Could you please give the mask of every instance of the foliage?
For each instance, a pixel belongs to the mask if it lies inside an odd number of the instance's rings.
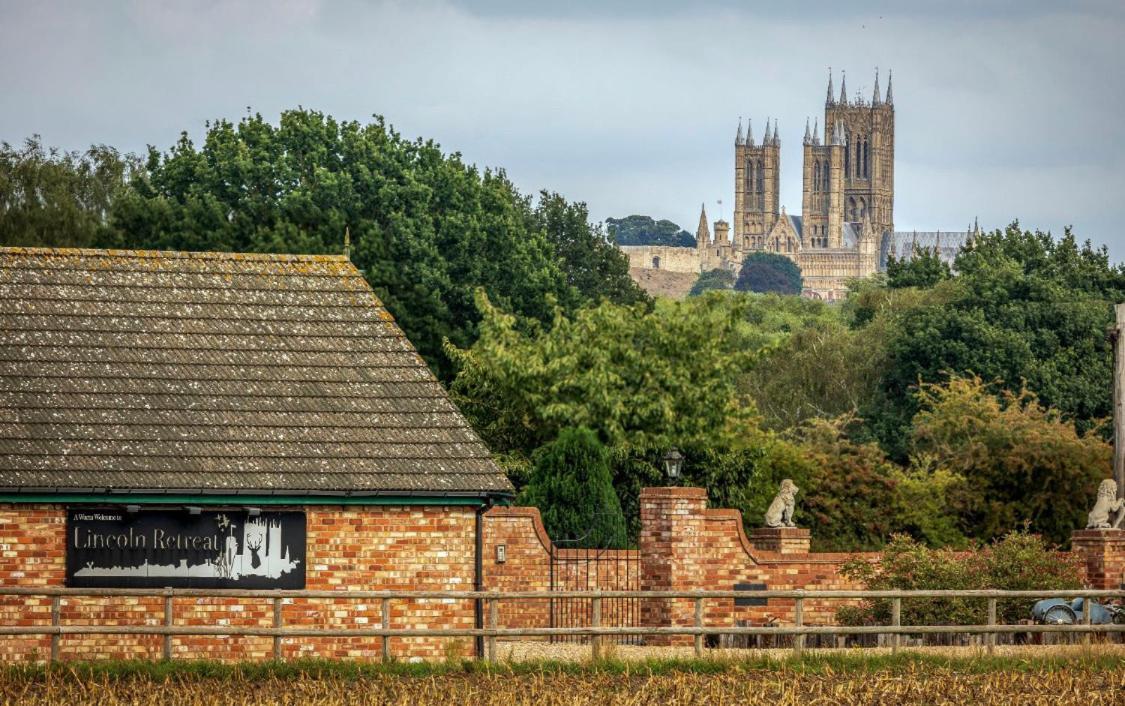
[[[767,252],[752,252],[743,259],[741,269],[734,287],[737,291],[796,295],[802,292],[802,281],[800,269],[794,261],[783,255]]]
[[[592,431],[586,428],[564,428],[556,440],[538,449],[534,455],[534,468],[527,486],[521,496],[521,504],[540,508],[544,526],[554,541],[577,540],[565,546],[604,548],[623,548],[626,544],[625,521],[621,506],[614,489],[606,450]]]
[[[735,278],[734,274],[729,270],[722,268],[718,268],[701,273],[689,292],[689,296],[697,296],[707,291],[716,290],[728,290],[733,289]]]
[[[480,338],[470,350],[448,345],[449,356],[459,365],[451,390],[454,399],[491,449],[507,455],[509,470],[569,426],[588,426],[610,448],[615,484],[630,522],[635,522],[636,495],[642,485],[661,481],[660,456],[673,445],[686,451],[730,444],[744,434],[753,411],[740,396],[736,384],[737,375],[753,362],[753,348],[748,346],[747,299],[714,293],[680,302],[658,301],[653,311],[640,304],[625,308],[607,302],[578,310],[569,318],[558,312],[551,326],[530,333],[518,329],[514,317],[498,310],[482,295],[479,302],[484,314]]]
[[[1075,589],[1081,587],[1083,571],[1079,557],[1057,551],[1038,536],[1024,531],[1012,531],[989,545],[966,551],[929,548],[906,536],[894,536],[875,562],[860,557],[845,564],[841,571],[845,577],[860,582],[870,590],[968,590],[985,589],[1012,590]],[[902,603],[901,622],[905,625],[948,625],[981,624],[987,622],[987,602],[983,599],[961,598],[906,599]],[[884,624],[890,623],[891,599],[872,599],[857,607],[841,607],[836,616],[845,625]],[[1010,624],[1028,618],[1033,599],[998,601],[998,620]]]
[[[879,383],[880,403],[865,412],[873,431],[892,455],[901,460],[906,454],[910,420],[918,410],[917,384],[942,380],[947,374],[975,374],[1014,392],[1027,388],[1034,391],[1044,405],[1057,408],[1065,417],[1075,419],[1083,432],[1110,413],[1112,354],[1105,332],[1112,320],[1112,302],[1125,300],[1125,270],[1109,263],[1105,249],[1095,250],[1087,243],[1080,247],[1069,230],[1057,241],[1045,234],[1020,231],[1017,223],[1004,230],[979,237],[959,254],[956,261],[957,277],[921,294],[938,293],[941,301],[899,313],[887,341],[889,361]]]
[[[1054,542],[1065,543],[1074,528],[1083,526],[1086,511],[1100,481],[1111,474],[1112,447],[1095,434],[1078,435],[1073,424],[1062,420],[1058,411],[1043,407],[1035,394],[1025,388],[1017,392],[1002,389],[994,396],[978,377],[954,378],[944,384],[924,383],[918,394],[922,410],[913,420],[913,446],[916,451],[931,455],[937,464],[965,478],[966,488],[953,502],[959,516],[961,532],[987,540],[1025,523]]]
[[[610,240],[617,245],[654,245],[688,247],[696,248],[696,238],[678,225],[667,220],[656,221],[649,216],[632,215],[621,219],[609,218],[605,220]]]
[[[950,278],[951,272],[949,265],[941,258],[936,247],[934,248],[923,248],[914,252],[910,259],[897,260],[892,253],[888,259],[886,273],[888,286],[892,288],[917,287],[931,287],[943,280]]]
[[[138,166],[135,158],[103,145],[94,146],[82,153],[46,149],[36,135],[17,148],[6,142],[0,143],[0,245],[10,246],[79,247],[92,245],[108,227],[108,213],[115,197],[124,188],[130,173]]]
[[[430,366],[446,380],[453,372],[440,350],[444,338],[464,347],[475,341],[480,317],[472,296],[478,286],[525,327],[550,321],[557,306],[566,311],[603,298],[627,304],[648,300],[628,276],[627,259],[587,222],[586,206],[543,191],[537,204],[519,192],[502,171],[479,170],[430,141],[404,139],[378,117],[372,123],[340,122],[320,112],[302,109],[283,112],[277,126],[254,114],[234,124],[224,119],[210,124],[198,148],[185,134],[167,153],[151,148],[143,165],[127,170],[112,150],[95,148],[84,160],[64,155],[46,161],[54,171],[69,174],[55,190],[62,194],[40,216],[46,225],[22,220],[6,225],[5,242],[43,241],[42,231],[58,231],[54,244],[185,250],[314,253],[342,253],[345,231],[351,231],[351,257]],[[78,218],[63,206],[72,201],[82,205]],[[111,190],[124,173],[130,176],[127,187]],[[26,163],[45,161],[31,147]]]

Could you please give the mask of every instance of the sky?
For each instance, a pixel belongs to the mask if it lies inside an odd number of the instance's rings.
[[[276,122],[280,111],[300,105],[361,122],[382,114],[402,135],[430,138],[481,167],[502,167],[525,193],[547,188],[589,205],[593,221],[637,213],[670,219],[693,231],[703,202],[712,220],[729,215],[733,196],[733,142],[739,118],[752,119],[759,140],[767,118],[779,120],[782,156],[782,202],[792,214],[801,207],[801,146],[806,119],[822,118],[828,71],[869,99],[877,66],[885,91],[887,69],[893,69],[896,116],[896,230],[964,230],[975,217],[987,229],[1012,222],[1057,233],[1072,224],[1078,237],[1107,245],[1114,260],[1125,260],[1125,2],[1106,0],[807,1],[735,2],[464,0],[368,1],[350,0],[110,0],[0,0],[0,140],[16,143],[36,133],[48,144],[75,150],[100,142],[128,151],[170,147],[182,130],[198,139],[208,118],[239,119],[249,108]]]

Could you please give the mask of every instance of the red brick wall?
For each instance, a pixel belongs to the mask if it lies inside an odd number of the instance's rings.
[[[641,495],[642,528],[640,538],[643,582],[645,590],[733,590],[736,583],[761,583],[771,590],[806,589],[849,589],[862,587],[839,576],[839,568],[846,560],[869,555],[811,553],[798,552],[802,543],[795,537],[784,536],[775,541],[782,551],[763,551],[751,544],[744,531],[739,511],[707,509],[706,490],[698,488],[645,488]],[[735,626],[739,619],[762,623],[773,617],[784,623],[793,623],[793,600],[771,599],[766,606],[736,607],[733,600],[708,599],[704,603],[704,623],[709,626]],[[642,614],[646,624],[673,626],[694,624],[694,601],[686,599],[645,601]],[[831,623],[839,601],[805,601],[804,622],[811,625]],[[688,643],[691,637],[671,639],[675,643]]]
[[[321,506],[307,508],[306,589],[316,590],[472,590],[474,566],[474,508],[459,507],[353,507]],[[55,505],[0,505],[0,586],[64,586],[65,508]],[[61,621],[73,625],[97,623],[155,625],[163,623],[163,598],[69,599],[62,601]],[[380,603],[351,600],[286,600],[282,610],[284,625],[303,627],[378,627],[381,620]],[[269,600],[216,599],[177,599],[173,617],[177,625],[272,626],[273,611]],[[161,636],[64,636],[60,645],[62,658],[160,657],[162,644]],[[432,600],[391,603],[391,626],[396,628],[452,626],[473,627],[473,602],[465,600]],[[173,640],[173,655],[178,658],[254,659],[272,656],[272,638],[185,636]],[[283,641],[283,656],[378,658],[382,652],[379,638],[294,638]],[[472,638],[454,639],[392,638],[391,653],[398,657],[442,657],[449,651],[472,654]],[[50,625],[49,598],[0,598],[0,622],[7,625]],[[0,660],[43,659],[49,652],[49,638],[0,637]]]
[[[550,587],[550,554],[552,542],[543,525],[538,509],[525,507],[495,507],[484,515],[484,576],[486,589],[501,591],[548,591]],[[606,550],[597,552],[562,548],[556,550],[555,587],[572,590],[637,590],[641,588],[638,551],[632,550]],[[500,605],[499,626],[515,628],[550,626],[550,602],[545,600],[532,601],[502,601]],[[603,625],[625,624],[626,616],[615,610],[616,602],[603,606]],[[498,544],[506,547],[506,562],[498,563],[496,551]],[[567,604],[568,616],[574,616],[582,606]]]

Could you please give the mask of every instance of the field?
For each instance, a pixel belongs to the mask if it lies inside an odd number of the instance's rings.
[[[1064,704],[1125,704],[1125,659],[1120,651],[1094,650],[1048,656],[951,658],[937,655],[902,654],[893,656],[807,655],[799,659],[772,659],[577,663],[565,662],[511,663],[490,667],[472,662],[452,662],[433,665],[332,663],[320,662],[223,665],[214,663],[110,663],[55,667],[8,667],[0,672],[0,704],[106,704],[173,703],[183,706],[214,704],[302,704],[330,706],[349,704],[531,704],[556,705],[603,704],[760,704],[808,706],[818,704]]]

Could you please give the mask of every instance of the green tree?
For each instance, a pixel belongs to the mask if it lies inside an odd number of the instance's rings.
[[[443,339],[465,347],[475,342],[480,319],[472,294],[479,287],[525,327],[550,321],[556,306],[569,311],[585,302],[604,298],[629,304],[645,298],[629,278],[625,261],[586,220],[585,207],[545,193],[536,207],[514,187],[502,171],[479,170],[430,141],[404,139],[379,118],[370,123],[340,122],[317,111],[287,110],[276,127],[258,115],[244,117],[237,125],[224,121],[211,123],[199,148],[185,135],[167,153],[151,149],[145,166],[112,209],[113,233],[102,243],[122,247],[270,252],[341,253],[345,228],[351,230],[352,258],[430,366],[446,380],[453,372],[441,349]]]
[[[917,287],[930,287],[951,276],[951,271],[948,265],[940,256],[936,248],[922,248],[914,253],[910,259],[902,260],[896,259],[893,254],[888,258],[886,274],[888,286],[892,288]]]
[[[566,546],[601,548],[621,548],[626,546],[625,518],[613,485],[606,450],[592,430],[585,428],[567,428],[562,430],[556,440],[538,449],[534,454],[534,466],[529,482],[520,497],[521,504],[537,507],[541,513],[545,528],[553,540],[566,542]]]
[[[1110,413],[1112,354],[1104,332],[1112,321],[1112,303],[1125,299],[1125,270],[1109,263],[1107,252],[1079,245],[1069,229],[1057,242],[1047,234],[1024,232],[1014,223],[1005,230],[981,236],[959,254],[955,263],[959,275],[928,290],[896,290],[924,297],[937,293],[935,300],[899,313],[887,342],[889,360],[879,382],[879,402],[863,412],[886,449],[897,459],[905,459],[911,420],[918,409],[918,399],[913,393],[919,383],[937,382],[952,374],[976,374],[1015,393],[1025,387],[1034,391],[1042,403],[1075,420],[1083,432]]]
[[[733,289],[735,278],[733,273],[729,270],[720,268],[711,270],[701,273],[689,292],[689,296],[697,296],[707,291],[716,290],[729,290]]]
[[[591,227],[587,206],[582,202],[571,203],[557,193],[542,191],[534,212],[535,226],[544,232],[559,258],[568,283],[575,288],[584,300],[595,302],[604,299],[620,304],[630,304],[649,301],[647,295],[630,277],[627,257],[613,245],[599,227]]]
[[[648,216],[632,215],[625,218],[607,218],[605,222],[611,242],[620,245],[656,245],[686,247],[696,247],[696,238],[676,224],[667,220],[655,220]]]
[[[6,142],[0,143],[0,245],[15,246],[83,247],[93,244],[108,227],[109,212],[114,199],[125,186],[130,173],[139,166],[135,157],[121,154],[105,145],[94,146],[82,153],[46,149],[38,136],[33,136],[18,148]]]
[[[752,252],[743,259],[740,272],[734,287],[737,291],[762,293],[769,292],[787,295],[796,295],[802,292],[802,281],[800,269],[794,261],[780,254],[765,252]]]
[[[955,378],[943,384],[925,383],[918,393],[922,409],[913,421],[913,447],[916,452],[929,454],[937,464],[965,478],[963,490],[953,501],[963,534],[987,541],[1023,525],[1057,543],[1068,543],[1071,531],[1084,525],[1085,513],[1100,481],[1111,474],[1112,447],[1095,434],[1078,435],[1073,424],[1063,420],[1057,410],[1044,407],[1034,393],[1024,389],[1017,393],[1002,389],[995,395],[977,377]]]
[[[480,338],[470,349],[446,348],[459,369],[450,391],[457,404],[493,451],[501,454],[510,476],[518,486],[526,476],[526,460],[534,449],[554,439],[564,427],[583,426],[592,429],[609,448],[616,487],[630,522],[635,521],[637,494],[643,485],[661,481],[660,456],[674,445],[687,453],[716,444],[732,444],[752,425],[753,411],[738,390],[737,377],[753,362],[755,349],[747,342],[758,333],[746,322],[748,298],[712,293],[680,302],[658,300],[652,310],[642,304],[626,307],[608,303],[580,309],[567,318],[560,310],[551,325],[538,331],[521,331],[513,316],[503,313],[482,296],[480,302],[484,314]]]

